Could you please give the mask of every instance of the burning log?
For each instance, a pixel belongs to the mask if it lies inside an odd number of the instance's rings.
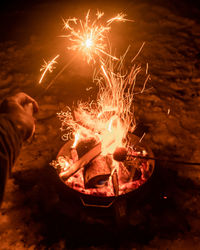
[[[111,171],[112,177],[112,181],[114,193],[117,197],[119,194],[119,187],[118,174],[116,169],[114,165],[113,164],[113,159],[111,155],[107,155],[106,159],[108,164],[109,164]]]
[[[61,173],[60,172],[60,177],[67,179],[71,176],[81,168],[88,164],[89,162],[101,153],[101,143],[98,143],[98,144],[86,153],[77,161],[76,162],[69,166],[68,170]]]
[[[96,139],[92,137],[93,138],[90,138],[82,140],[79,142],[78,143],[76,147],[76,150],[79,158],[80,158],[84,155],[94,147],[95,147],[97,143]]]
[[[117,161],[121,162],[121,178],[125,180],[126,180],[126,182],[130,181],[134,181],[140,179],[142,174],[140,167],[141,167],[141,160],[143,160],[138,157],[140,156],[134,155],[136,156],[131,155],[131,157],[128,153],[128,150],[125,148],[121,147],[116,149],[113,155],[113,158]],[[127,173],[128,171],[128,175]]]
[[[78,155],[76,148],[73,148],[72,146],[70,153],[71,153],[71,157],[74,163],[77,161],[78,161],[79,158]]]
[[[84,173],[84,178],[85,188],[91,188],[103,186],[108,180],[111,173],[111,170],[106,160],[106,157],[100,155],[90,162],[86,167]]]
[[[113,189],[114,189],[114,193],[117,197],[119,194],[119,186],[118,175],[116,170],[114,170],[112,177]]]

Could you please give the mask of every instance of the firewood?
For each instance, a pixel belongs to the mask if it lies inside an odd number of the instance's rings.
[[[71,157],[74,163],[77,161],[78,161],[79,158],[78,155],[76,148],[74,148],[72,147],[70,151],[71,155]]]
[[[64,178],[65,180],[67,179],[71,176],[81,168],[88,164],[89,162],[101,153],[101,143],[98,143],[98,144],[86,153],[77,161],[70,166],[69,167],[67,171],[60,173],[60,177]]]
[[[112,180],[113,188],[115,196],[118,196],[119,194],[119,186],[118,175],[116,170],[115,169],[112,176]]]
[[[117,170],[116,170],[114,165],[113,164],[113,157],[111,155],[107,155],[106,158],[108,164],[111,170],[112,176],[112,181],[114,194],[117,196],[119,195],[119,186],[118,175]]]
[[[118,175],[119,173],[120,182],[125,183],[130,181],[131,172],[135,170],[135,168],[133,167],[130,168],[125,165],[126,162],[119,162],[119,170]]]
[[[137,168],[136,168],[134,172],[132,177],[132,181],[135,181],[140,179],[142,174],[141,169]]]
[[[104,156],[100,155],[94,159],[85,167],[84,174],[84,178],[85,188],[93,188],[101,186],[105,184],[109,177],[111,172],[111,170],[107,163],[106,159]]]
[[[86,153],[94,147],[97,143],[96,139],[92,137],[90,138],[89,138],[79,141],[76,147],[76,150],[79,158],[80,158]]]

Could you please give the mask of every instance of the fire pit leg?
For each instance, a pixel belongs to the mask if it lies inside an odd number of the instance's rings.
[[[117,199],[113,205],[115,214],[115,220],[116,224],[120,230],[121,229],[124,228],[127,224],[128,223],[127,218],[127,200],[124,198],[119,199],[121,198]]]

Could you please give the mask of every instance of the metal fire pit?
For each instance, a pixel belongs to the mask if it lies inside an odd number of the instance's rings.
[[[87,207],[102,207],[106,208],[111,207],[112,204],[117,200],[123,200],[127,198],[128,197],[138,200],[138,196],[141,199],[149,190],[149,186],[150,180],[154,171],[155,165],[155,161],[153,160],[147,160],[149,168],[149,170],[144,183],[137,187],[123,194],[116,196],[117,195],[109,196],[100,196],[93,194],[86,194],[77,190],[72,188],[65,183],[62,178],[60,178],[62,182],[64,182],[66,186],[66,189],[70,190],[74,195],[79,197],[83,205]],[[140,150],[142,149],[146,151],[149,157],[154,157],[153,153],[149,146],[140,141],[140,139],[138,136],[131,134],[128,135],[130,141],[135,150]],[[70,152],[73,141],[67,141],[69,142],[65,143],[58,153],[57,158],[61,156],[70,156]],[[117,210],[120,210],[119,206]]]

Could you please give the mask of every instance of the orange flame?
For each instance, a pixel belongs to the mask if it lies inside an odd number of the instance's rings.
[[[72,148],[75,148],[77,144],[80,137],[80,133],[78,132],[76,132],[74,142],[72,146]]]
[[[58,162],[63,171],[65,171],[70,167],[70,163],[62,156],[58,157]]]
[[[104,65],[101,66],[102,71],[98,81],[99,87],[99,91],[96,102],[80,102],[78,106],[74,111],[74,116],[67,114],[66,117],[61,116],[64,128],[67,122],[68,128],[75,132],[75,138],[73,146],[77,146],[77,140],[81,140],[87,138],[95,138],[98,142],[100,141],[102,145],[102,155],[112,154],[117,147],[127,147],[127,135],[129,131],[133,131],[135,127],[133,109],[133,101],[134,93],[133,93],[136,77],[140,71],[140,67],[133,66],[129,74],[122,74],[121,70],[115,71],[117,65],[113,65],[113,63],[108,66]],[[119,62],[121,66],[123,62]]]

